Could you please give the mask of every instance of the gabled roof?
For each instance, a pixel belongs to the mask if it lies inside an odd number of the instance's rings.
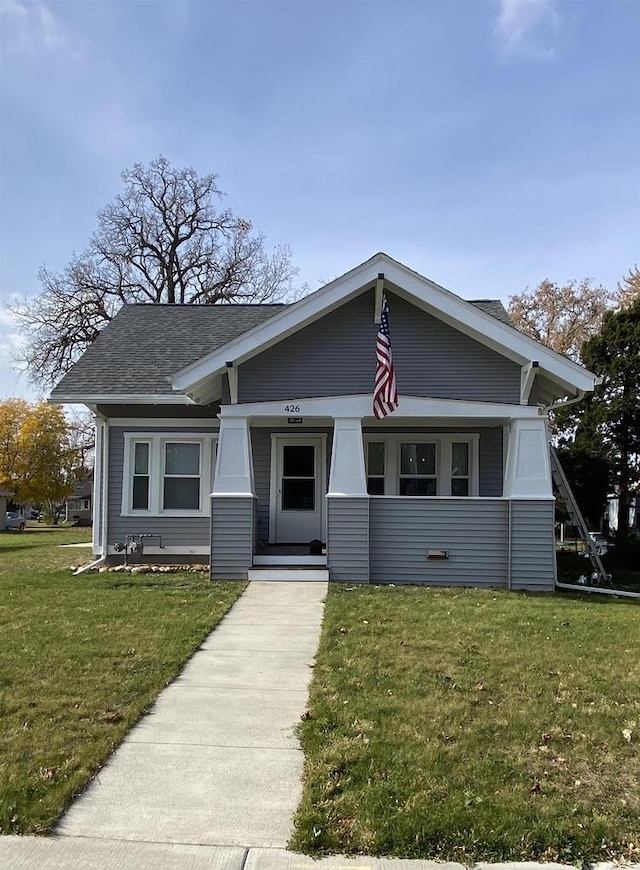
[[[146,402],[185,404],[193,401],[207,403],[220,384],[220,376],[230,361],[236,366],[308,325],[374,286],[379,273],[384,272],[386,288],[469,336],[522,365],[538,361],[538,371],[566,390],[566,395],[594,388],[595,375],[519,332],[512,326],[501,302],[493,300],[466,301],[380,252],[364,263],[292,305],[164,305],[134,304],[124,306],[52,392],[52,401],[93,403]]]
[[[100,397],[105,400],[110,397],[154,395],[172,397],[171,378],[176,371],[193,363],[280,312],[285,305],[166,305],[132,304],[124,306],[52,392],[51,398],[56,401]]]
[[[594,374],[522,333],[509,324],[508,317],[497,319],[493,302],[484,300],[477,304],[466,301],[383,253],[379,253],[349,272],[278,313],[268,321],[241,335],[221,348],[186,366],[172,377],[174,390],[189,394],[195,399],[208,394],[210,379],[221,374],[229,362],[238,365],[300,330],[374,286],[378,275],[383,272],[385,287],[456,329],[522,366],[533,365],[570,395],[592,390],[598,380]],[[491,304],[490,313],[485,309]]]

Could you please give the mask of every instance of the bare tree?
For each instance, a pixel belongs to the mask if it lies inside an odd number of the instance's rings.
[[[613,300],[613,295],[601,285],[593,286],[590,279],[585,278],[580,281],[571,280],[563,287],[547,279],[543,280],[537,288],[510,297],[508,311],[513,323],[521,330],[554,350],[575,360],[579,359],[581,346],[586,340],[600,331],[605,313]]]
[[[217,205],[222,198],[215,173],[200,177],[193,168],[176,169],[162,155],[146,166],[138,163],[122,172],[125,190],[97,214],[98,225],[84,253],[74,256],[61,272],[52,272],[44,266],[39,271],[42,293],[11,309],[21,320],[27,341],[23,359],[31,381],[44,387],[56,383],[125,303],[213,304],[220,302],[252,302],[277,301],[291,292],[291,282],[296,273],[288,247],[278,247],[268,253],[263,235],[252,232],[252,223]]]

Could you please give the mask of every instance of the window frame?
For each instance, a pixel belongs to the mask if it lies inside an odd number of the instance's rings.
[[[363,440],[366,470],[369,442],[384,442],[386,459],[384,483],[384,495],[369,495],[373,498],[395,497],[410,498],[468,498],[479,497],[479,449],[480,437],[479,433],[457,432],[435,433],[396,432],[392,433],[369,433],[363,433]],[[404,443],[434,443],[436,447],[436,494],[431,496],[423,495],[400,495],[400,445]],[[467,443],[469,447],[469,495],[451,495],[452,467],[452,443]]]
[[[124,455],[122,485],[121,516],[140,517],[210,517],[210,494],[212,489],[215,466],[215,451],[219,433],[209,433],[177,431],[173,432],[124,432]],[[166,446],[170,443],[199,444],[199,508],[173,508],[165,509],[163,505],[166,456]],[[141,442],[149,444],[149,496],[147,509],[133,509],[133,489],[135,444]],[[189,475],[173,475],[181,477],[196,477]]]

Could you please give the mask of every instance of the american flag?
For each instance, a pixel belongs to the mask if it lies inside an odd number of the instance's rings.
[[[394,411],[398,405],[398,395],[392,353],[389,323],[389,312],[386,297],[383,296],[382,304],[381,319],[377,335],[376,348],[376,372],[373,399],[373,411],[376,418],[381,419]]]

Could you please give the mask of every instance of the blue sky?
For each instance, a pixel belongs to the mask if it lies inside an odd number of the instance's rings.
[[[62,268],[74,251],[82,251],[95,225],[95,213],[121,190],[120,170],[163,154],[178,166],[191,165],[202,174],[216,171],[228,205],[266,235],[268,245],[289,244],[301,283],[315,289],[381,249],[465,298],[503,298],[549,278],[559,281],[586,276],[612,287],[640,258],[640,2],[629,0],[469,0],[462,2],[347,0],[207,0],[43,2],[0,0],[0,303],[38,290],[37,267]],[[15,380],[9,361],[19,339],[6,313],[0,310],[0,395],[35,396],[24,377]]]

